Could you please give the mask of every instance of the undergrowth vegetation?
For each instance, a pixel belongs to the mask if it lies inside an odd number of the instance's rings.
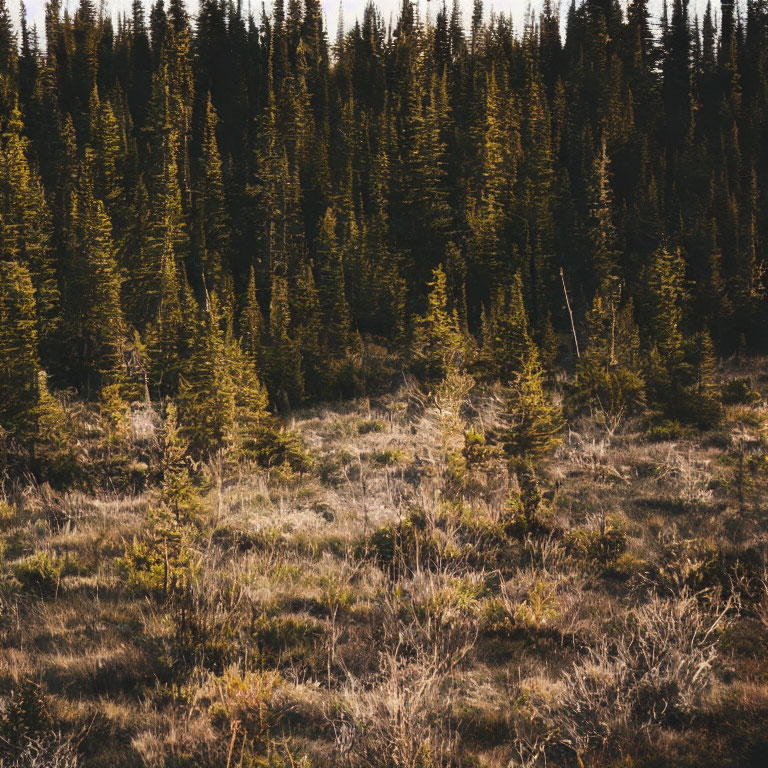
[[[173,407],[135,406],[121,428],[81,405],[68,422],[78,433],[68,489],[26,478],[4,478],[0,515],[0,765],[81,768],[89,766],[203,767],[500,768],[543,766],[762,766],[768,761],[768,585],[765,492],[768,487],[768,419],[762,366],[722,373],[720,421],[703,431],[637,415],[611,420],[601,413],[575,412],[564,431],[557,410],[526,422],[525,399],[495,385],[481,386],[452,370],[430,389],[410,380],[394,395],[296,412],[288,425],[268,424],[236,459],[221,453],[197,462],[189,458]]]

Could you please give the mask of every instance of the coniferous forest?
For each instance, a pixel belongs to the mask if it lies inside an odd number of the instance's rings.
[[[48,0],[43,31],[0,0],[0,766],[9,768],[158,767],[532,768],[536,766],[764,766],[768,760],[768,264],[768,2],[724,0],[697,10],[686,0],[668,0],[652,14],[647,0],[586,0],[561,8],[546,0],[516,25],[504,11],[431,3],[426,12],[407,0],[389,23],[373,5],[328,31],[320,0],[291,0],[253,11],[229,0],[133,2],[131,13],[115,14],[89,0],[72,7]]]
[[[759,1],[739,10],[729,1],[692,19],[686,3],[676,1],[660,20],[650,18],[647,3],[588,2],[568,10],[564,30],[550,3],[517,31],[503,14],[485,23],[479,2],[466,29],[458,10],[440,7],[427,25],[407,1],[391,29],[371,5],[349,31],[327,34],[319,2],[277,4],[272,16],[248,17],[234,4],[205,2],[192,18],[181,2],[134,8],[116,23],[87,1],[70,14],[47,5],[44,48],[22,18],[18,40],[8,6],[2,7],[1,49],[3,333],[3,417],[18,416],[35,400],[34,370],[45,370],[52,388],[71,388],[91,399],[108,387],[128,388],[141,369],[153,400],[205,383],[205,357],[224,376],[258,380],[274,410],[375,391],[397,370],[434,364],[440,342],[418,335],[432,281],[438,278],[450,329],[438,329],[446,344],[458,343],[469,367],[482,376],[510,378],[498,327],[514,320],[509,285],[519,285],[532,338],[553,371],[576,356],[563,289],[567,287],[579,344],[589,352],[591,327],[619,315],[627,339],[637,333],[637,359],[618,361],[646,379],[649,401],[670,409],[689,404],[707,355],[761,350],[766,319],[762,253],[768,233],[768,210],[760,193],[767,181],[768,12]]]

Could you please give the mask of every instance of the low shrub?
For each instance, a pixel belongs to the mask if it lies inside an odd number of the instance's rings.
[[[397,449],[385,449],[387,450],[377,451],[370,454],[369,459],[372,465],[382,467],[395,465],[401,463],[404,458],[403,452]]]
[[[276,665],[299,661],[307,661],[321,641],[324,633],[323,626],[308,617],[296,616],[270,616],[262,615],[253,623],[252,636],[265,662],[271,665]]]
[[[686,436],[689,431],[677,421],[669,419],[659,419],[650,421],[645,428],[645,435],[646,439],[652,442],[662,442],[679,440]]]
[[[358,424],[357,431],[359,435],[364,435],[372,433],[380,433],[386,431],[386,424],[380,420],[367,420]]]
[[[25,590],[43,597],[54,596],[58,590],[62,572],[62,564],[47,552],[38,552],[24,560],[15,567],[14,574]]]
[[[504,637],[510,636],[514,629],[514,624],[513,619],[503,601],[498,598],[492,598],[483,602],[480,614],[480,629],[484,634],[493,635],[498,635]]]
[[[31,681],[25,681],[11,691],[0,710],[0,765],[4,768],[76,768],[80,764],[75,743],[56,730],[49,702],[40,686]]]
[[[667,599],[655,596],[629,613],[625,619],[622,633],[616,638],[607,638],[564,675],[565,690],[554,713],[560,731],[571,745],[581,745],[575,751],[584,753],[590,745],[609,744],[619,737],[627,737],[631,731],[643,730],[660,725],[678,725],[692,714],[714,677],[714,665],[718,657],[718,641],[727,624],[727,606],[715,602],[710,606],[700,604],[700,595],[684,592],[680,596]]]
[[[597,528],[574,528],[565,535],[564,540],[566,551],[570,556],[582,561],[607,566],[625,553],[628,545],[628,541],[622,520],[616,516],[608,515]]]
[[[524,600],[515,608],[513,616],[515,625],[534,632],[545,630],[558,617],[558,607],[556,595],[558,586],[557,582],[541,578],[534,582]]]
[[[123,557],[116,561],[122,571],[128,587],[139,594],[146,594],[164,598],[183,592],[188,584],[193,564],[190,542],[193,534],[188,528],[182,526],[163,530],[151,530],[141,537],[136,537],[126,545]]]
[[[287,468],[300,475],[311,471],[314,464],[312,456],[307,452],[299,435],[291,431],[273,424],[268,424],[260,429],[251,440],[247,442],[244,448],[245,455],[254,460],[261,466],[267,469],[278,468]]]
[[[605,574],[616,579],[623,580],[627,580],[642,574],[648,567],[648,562],[630,552],[625,551],[612,560],[606,565]]]
[[[247,743],[251,750],[266,746],[286,711],[286,701],[281,695],[284,684],[278,673],[271,671],[258,671],[243,673],[229,668],[223,675],[212,677],[204,687],[204,692],[209,692],[210,699],[209,712],[215,725],[228,735],[237,732]]]

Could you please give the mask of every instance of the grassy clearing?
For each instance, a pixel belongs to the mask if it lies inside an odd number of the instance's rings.
[[[65,493],[19,481],[7,484],[0,512],[2,575],[0,590],[0,684],[5,703],[0,719],[8,766],[376,766],[396,768],[538,766],[760,766],[768,761],[768,610],[765,404],[728,404],[725,424],[714,431],[663,437],[638,420],[610,430],[587,417],[572,426],[540,479],[535,517],[521,511],[521,487],[493,443],[501,399],[492,388],[451,406],[410,385],[389,399],[307,410],[290,423],[312,458],[311,470],[201,467],[205,489],[193,523],[179,532],[156,523],[152,489],[134,495]],[[745,372],[755,387],[766,387],[761,368]]]

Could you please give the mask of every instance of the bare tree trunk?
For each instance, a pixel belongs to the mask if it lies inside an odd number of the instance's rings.
[[[577,335],[572,311],[568,295],[565,281],[563,268],[561,266],[560,273],[566,304],[568,310],[575,346],[576,354],[577,358],[580,358],[580,353]]]

